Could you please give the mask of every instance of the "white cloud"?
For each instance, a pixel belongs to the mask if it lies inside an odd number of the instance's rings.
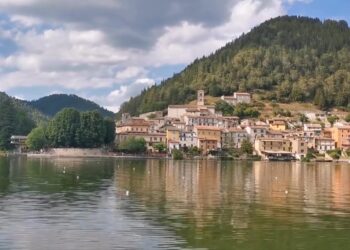
[[[96,1],[92,0],[78,1],[64,0],[60,1],[42,0],[0,0],[0,6],[10,17],[10,25],[0,25],[0,35],[14,41],[19,49],[7,57],[0,57],[0,90],[9,90],[17,87],[46,86],[59,87],[68,90],[84,91],[101,104],[114,109],[118,107],[131,96],[136,95],[144,88],[154,84],[154,80],[150,79],[152,68],[167,65],[188,64],[196,58],[207,55],[256,25],[270,18],[285,14],[283,3],[290,3],[296,0],[223,0],[219,3],[211,0],[200,0],[188,1],[176,0],[169,2],[162,0],[129,0],[124,2],[111,0]],[[93,91],[86,91],[99,88],[115,89],[106,97],[93,95]]]

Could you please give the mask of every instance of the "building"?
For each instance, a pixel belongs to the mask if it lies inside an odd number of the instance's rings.
[[[292,152],[296,160],[301,160],[306,157],[308,150],[308,141],[301,137],[292,137],[290,140],[292,144]]]
[[[280,118],[276,118],[274,119],[273,119],[269,121],[269,125],[271,130],[279,131],[283,131],[287,130],[288,126],[287,125],[287,121],[284,119]]]
[[[306,133],[305,136],[320,136],[322,132],[322,128],[321,124],[304,124],[303,129],[304,132]]]
[[[237,149],[241,148],[241,145],[243,141],[249,139],[248,134],[245,130],[238,128],[233,128],[225,130],[222,132],[221,141],[223,150],[224,149],[230,149],[234,148]]]
[[[25,152],[28,149],[26,144],[27,138],[27,136],[12,135],[10,139],[10,143],[16,147],[16,151],[19,153]]]
[[[151,125],[151,123],[150,122],[145,120],[146,119],[138,118],[131,118],[121,123],[116,126],[116,133],[124,133],[128,132],[135,133],[148,133],[150,129]]]
[[[118,133],[116,137],[116,141],[117,145],[132,138],[141,139],[141,138],[145,140],[146,142],[147,151],[150,153],[158,152],[157,151],[154,147],[157,144],[163,143],[165,146],[166,142],[166,134],[164,133],[136,133],[128,132],[124,132],[122,133]]]
[[[284,139],[264,138],[260,138],[256,139],[254,144],[254,148],[257,154],[266,160],[290,160],[294,159],[294,157],[292,151],[292,142],[288,139]]]
[[[266,136],[268,129],[268,124],[267,126],[263,126],[253,125],[254,126],[249,126],[245,128],[246,131],[248,135],[251,142],[251,143],[255,143],[254,142],[256,138],[266,137]]]
[[[233,96],[222,96],[221,99],[226,102],[232,105],[236,105],[242,103],[250,104],[251,102],[251,95],[249,93],[235,92]]]
[[[325,153],[330,150],[334,150],[336,149],[336,145],[335,141],[331,138],[320,137],[316,137],[315,139],[314,137],[314,149],[320,153]]]
[[[342,149],[349,149],[350,147],[350,126],[340,126],[338,127],[333,127],[332,130],[332,138],[335,142],[336,143],[336,147]]]
[[[180,148],[186,148],[197,147],[198,145],[198,138],[195,132],[191,131],[192,132],[181,132],[180,134],[180,138],[179,145],[180,143]]]
[[[168,127],[166,131],[166,137],[167,147],[170,152],[172,152],[173,149],[179,149],[180,147],[180,129],[179,129],[175,127]]]
[[[221,133],[222,129],[220,128],[215,127],[211,126],[197,126],[193,129],[196,134],[198,138],[197,145],[198,148],[201,149],[202,153],[206,155],[207,154],[211,152],[209,151],[215,151],[221,148]]]

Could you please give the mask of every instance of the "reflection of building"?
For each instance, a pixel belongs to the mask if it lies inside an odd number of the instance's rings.
[[[153,147],[157,144],[166,144],[166,134],[164,133],[133,133],[130,132],[126,133],[118,133],[116,136],[116,144],[118,145],[132,138],[140,139],[142,138],[146,141],[147,151],[152,153],[153,152],[157,152],[157,150]]]

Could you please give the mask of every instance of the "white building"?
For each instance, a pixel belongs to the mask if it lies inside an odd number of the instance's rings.
[[[330,150],[335,150],[336,148],[335,141],[332,139],[330,138],[318,137],[314,139],[314,146],[315,150],[316,150],[320,153],[325,153]]]
[[[180,135],[180,147],[183,148],[187,148],[196,147],[198,143],[198,139],[196,133],[194,132],[181,132]]]
[[[251,142],[252,142],[253,144],[257,137],[258,138],[266,137],[267,132],[269,127],[268,125],[266,126],[262,126],[252,125],[254,126],[249,126],[245,128],[246,131],[249,137]]]
[[[235,92],[233,96],[222,96],[221,99],[232,105],[236,105],[240,103],[245,103],[250,104],[251,102],[251,95],[248,93],[239,92]]]
[[[303,129],[305,133],[308,133],[304,136],[308,136],[309,134],[315,136],[320,136],[322,132],[322,126],[319,124],[304,124],[304,125]]]
[[[244,140],[249,139],[248,134],[245,130],[238,128],[231,128],[233,129],[228,129],[223,131],[221,135],[222,148],[228,149],[232,148],[236,148],[237,149],[241,148],[241,145]]]

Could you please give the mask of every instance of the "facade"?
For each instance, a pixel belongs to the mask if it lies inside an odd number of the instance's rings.
[[[305,133],[309,133],[313,135],[314,136],[320,136],[322,132],[322,128],[321,124],[304,124],[304,125],[303,129]]]
[[[150,122],[147,121],[141,118],[130,118],[132,119],[128,119],[125,123],[118,124],[116,127],[116,133],[124,133],[128,132],[135,133],[148,133],[150,129],[151,125]]]
[[[222,96],[221,99],[226,102],[232,105],[236,105],[242,103],[250,104],[251,102],[251,95],[249,93],[235,92],[233,96]]]
[[[292,142],[288,139],[283,139],[263,138],[259,138],[255,140],[254,148],[257,153],[257,154],[267,160],[270,159],[290,159],[295,157],[293,157],[292,148]]]
[[[180,139],[179,143],[181,148],[186,148],[197,147],[198,145],[198,138],[195,132],[181,132],[180,135]]]
[[[248,134],[245,130],[241,129],[227,129],[222,132],[221,140],[222,146],[222,148],[226,149],[230,149],[234,148],[237,149],[241,148],[241,145],[243,141],[249,139]]]
[[[286,120],[282,119],[281,119],[275,118],[277,119],[273,119],[269,121],[269,125],[271,130],[279,131],[283,131],[287,130],[287,124]]]
[[[268,126],[259,126],[255,125],[253,126],[249,126],[245,128],[246,131],[248,135],[251,142],[251,143],[255,143],[254,142],[257,138],[266,137],[268,129]]]
[[[326,153],[327,151],[336,149],[336,144],[334,140],[330,138],[320,137],[318,137],[314,139],[314,149],[316,150],[320,153]]]
[[[116,137],[116,141],[118,145],[119,144],[131,138],[141,139],[142,138],[146,141],[147,151],[151,153],[158,152],[154,148],[155,145],[161,143],[166,144],[166,134],[164,133],[137,133],[126,132],[122,133],[118,133]]]
[[[341,127],[333,127],[332,130],[332,138],[335,142],[336,143],[336,147],[342,149],[349,149],[350,147],[350,126],[343,126]]]
[[[295,137],[290,139],[292,144],[292,152],[295,158],[299,160],[301,160],[305,157],[306,157],[308,149],[308,142],[303,138],[299,137]]]
[[[194,131],[197,135],[198,139],[197,143],[197,147],[201,150],[203,154],[207,154],[211,152],[209,151],[214,151],[221,148],[221,133],[222,129],[220,128],[209,126],[195,126]]]

